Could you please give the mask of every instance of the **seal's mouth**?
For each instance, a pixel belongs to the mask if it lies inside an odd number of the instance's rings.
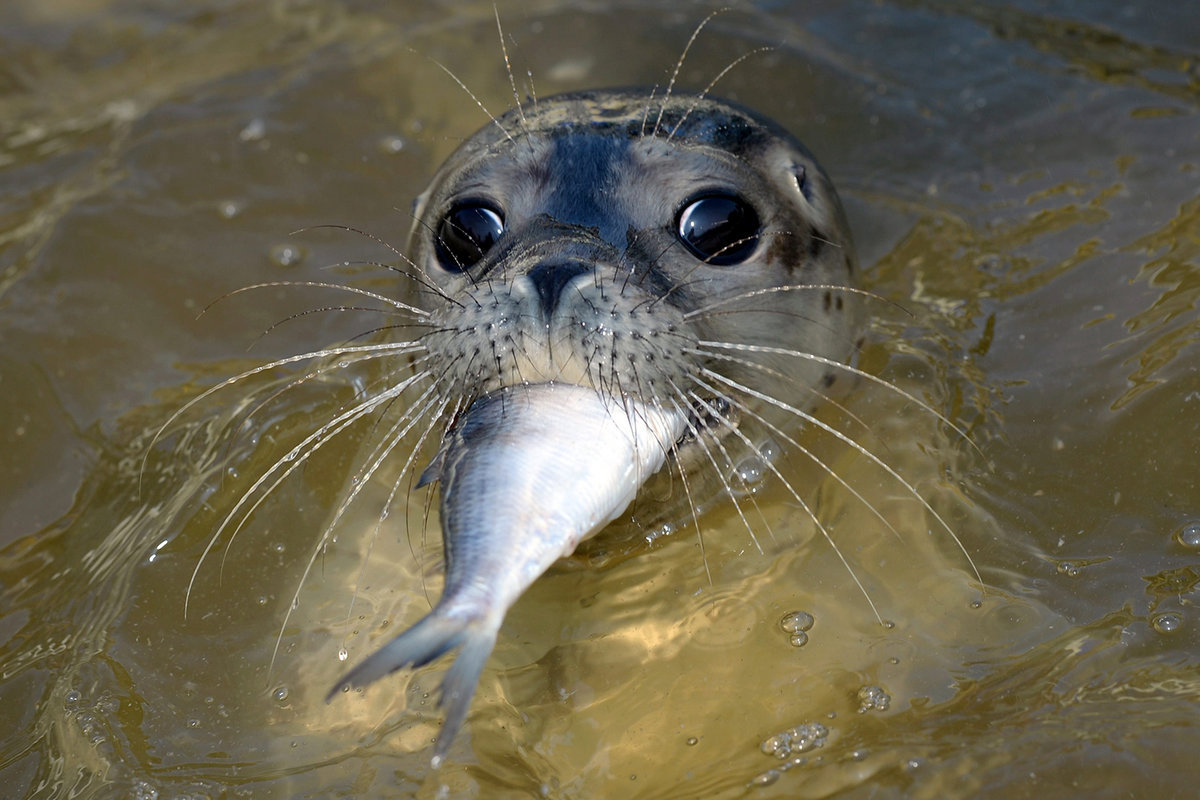
[[[704,439],[724,439],[739,427],[741,414],[726,397],[704,396],[693,400],[686,410],[682,432],[672,445],[672,450],[678,452]],[[509,391],[518,386],[557,385],[571,382],[555,381],[533,381],[507,385],[481,395],[463,405],[453,418],[447,420],[443,439],[459,427],[462,419],[482,400],[498,393]],[[652,398],[639,398],[624,396],[576,383],[570,384],[593,390],[613,401],[614,406],[620,406],[632,400],[648,405],[658,405]],[[423,476],[418,485],[423,485],[429,481]]]

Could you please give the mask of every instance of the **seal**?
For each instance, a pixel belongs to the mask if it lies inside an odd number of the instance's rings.
[[[797,428],[812,426],[852,446],[920,500],[918,491],[875,455],[811,413],[843,377],[884,382],[854,367],[866,293],[855,287],[856,258],[843,208],[828,176],[809,151],[782,127],[749,109],[708,96],[616,89],[556,95],[495,117],[450,156],[415,203],[408,249],[391,268],[404,278],[384,291],[326,283],[288,283],[345,291],[380,304],[387,320],[370,338],[266,363],[209,389],[176,413],[229,386],[310,360],[315,366],[250,391],[242,401],[250,416],[300,384],[362,365],[373,368],[351,400],[269,466],[232,506],[205,547],[192,574],[188,597],[203,563],[226,532],[232,537],[277,487],[333,439],[356,426],[369,430],[366,454],[311,554],[281,627],[280,641],[306,578],[349,508],[386,464],[401,461],[376,529],[405,490],[438,482],[446,572],[443,594],[431,613],[349,671],[326,697],[459,650],[440,687],[447,718],[432,761],[442,762],[468,707],[507,610],[541,574],[623,513],[667,531],[692,521],[699,532],[701,511],[717,500],[732,502],[752,539],[756,535],[744,507],[755,488],[744,463],[776,479],[836,551],[836,543],[777,456],[811,463],[856,496],[891,529],[875,508],[796,438]],[[918,398],[888,387],[930,411]]]
[[[809,151],[778,125],[745,108],[705,96],[656,98],[645,90],[620,89],[558,95],[498,117],[455,151],[416,202],[406,272],[415,290],[409,301],[392,301],[407,339],[367,348],[371,358],[405,358],[410,371],[346,413],[348,419],[397,400],[405,410],[377,451],[377,466],[408,430],[421,429],[414,455],[427,440],[442,443],[418,485],[441,481],[441,512],[447,576],[442,598],[428,615],[357,666],[329,693],[366,685],[402,667],[422,665],[455,648],[461,651],[440,687],[448,718],[432,759],[436,767],[445,757],[509,607],[547,568],[617,516],[656,470],[680,480],[661,513],[697,516],[711,485],[736,504],[748,486],[736,467],[747,453],[759,456],[821,527],[806,501],[756,444],[763,435],[808,456],[793,434],[800,421],[825,426],[808,412],[842,375],[861,374],[849,364],[857,346],[861,314],[854,252],[845,215],[830,180]]]

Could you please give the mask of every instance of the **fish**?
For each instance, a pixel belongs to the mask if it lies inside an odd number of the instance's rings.
[[[509,607],[552,565],[624,512],[646,479],[662,468],[690,427],[687,410],[566,383],[548,382],[510,385],[476,399],[448,431],[443,446],[420,478],[420,486],[440,482],[440,509],[445,565],[445,582],[441,598],[427,615],[357,665],[327,694],[326,703],[340,692],[365,686],[399,669],[422,667],[454,649],[459,652],[441,681],[439,703],[446,715],[431,761],[435,770],[442,763],[466,716],[480,677]]]

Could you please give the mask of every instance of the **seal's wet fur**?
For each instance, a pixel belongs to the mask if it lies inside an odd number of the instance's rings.
[[[447,161],[418,202],[409,253],[420,285],[418,306],[428,311],[429,330],[419,341],[430,357],[427,375],[461,410],[479,395],[518,382],[562,381],[689,406],[717,403],[696,417],[777,417],[755,392],[801,407],[809,407],[854,352],[860,320],[858,298],[851,293],[856,263],[848,227],[833,185],[810,153],[778,125],[742,107],[707,97],[656,99],[645,89],[563,94],[506,114],[468,140]],[[684,247],[676,228],[681,210],[696,197],[734,195],[750,204],[761,222],[750,256],[731,266],[708,263]],[[457,205],[483,203],[504,215],[504,234],[468,269],[446,268],[436,253],[442,222]],[[729,381],[720,386],[710,370]]]
[[[646,90],[609,90],[560,95],[502,115],[464,143],[446,162],[417,203],[406,268],[413,298],[399,307],[418,333],[402,347],[415,372],[384,392],[410,404],[403,433],[415,426],[451,442],[459,420],[506,387],[566,382],[598,392],[618,407],[631,401],[687,419],[683,435],[667,448],[680,486],[669,506],[695,516],[702,487],[717,486],[736,504],[744,489],[735,464],[765,436],[793,443],[790,433],[838,375],[856,371],[846,365],[858,345],[859,305],[853,283],[856,264],[848,227],[833,185],[809,152],[783,129],[745,108],[703,96],[657,98]],[[448,718],[433,759],[439,763],[462,721],[507,605],[449,612],[445,595],[433,612],[357,667],[334,689],[365,685],[398,668],[423,665],[456,646],[463,650],[442,683]],[[455,537],[460,531],[443,530],[448,569],[454,573]],[[442,511],[471,503],[445,484]],[[440,474],[440,455],[419,481],[429,483]],[[572,476],[562,477],[562,491],[576,491]],[[490,577],[468,575],[473,591]]]

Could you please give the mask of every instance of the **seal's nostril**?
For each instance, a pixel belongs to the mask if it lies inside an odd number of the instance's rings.
[[[553,313],[557,305],[559,296],[564,288],[572,279],[591,270],[589,265],[577,262],[559,263],[540,263],[526,274],[538,293],[544,316],[548,319]]]

